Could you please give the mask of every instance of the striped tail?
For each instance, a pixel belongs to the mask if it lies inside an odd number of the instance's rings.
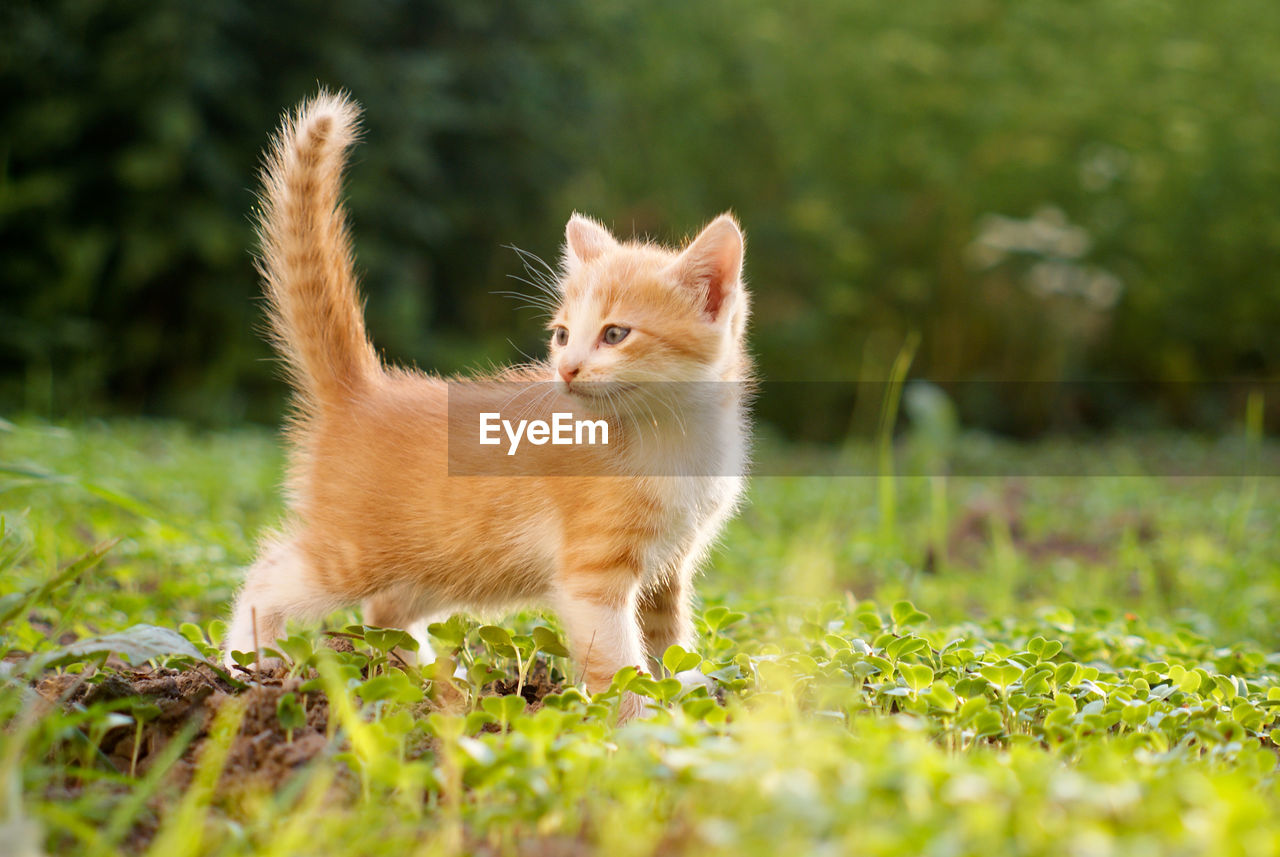
[[[322,91],[285,118],[266,156],[262,176],[261,208],[257,223],[260,245],[257,264],[268,300],[271,340],[286,361],[290,379],[306,407],[322,408],[346,401],[378,377],[382,369],[364,328],[362,303],[357,288],[350,237],[340,197],[346,152],[357,138],[359,107],[346,96]]]

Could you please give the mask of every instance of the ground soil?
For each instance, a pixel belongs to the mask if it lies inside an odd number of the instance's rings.
[[[328,748],[328,705],[321,693],[301,693],[301,680],[269,672],[257,676],[243,688],[235,688],[205,664],[187,670],[117,668],[91,684],[74,675],[51,676],[38,683],[36,689],[48,702],[66,706],[119,702],[126,713],[134,701],[153,704],[160,712],[144,724],[136,748],[136,771],[142,777],[171,741],[180,739],[191,728],[189,743],[170,774],[176,787],[186,786],[219,708],[234,695],[245,701],[245,713],[224,765],[223,777],[274,788],[285,781],[303,765]],[[98,743],[99,759],[127,775],[134,763],[136,727],[128,724],[108,731]],[[291,741],[279,724],[276,707],[282,694],[294,692],[307,714],[305,726],[293,730]]]
[[[239,697],[246,707],[238,731],[223,768],[222,781],[240,787],[278,788],[308,762],[320,755],[340,751],[330,733],[328,700],[321,691],[302,692],[305,677],[290,676],[285,669],[265,670],[239,677],[246,680],[239,687],[225,680],[208,663],[181,670],[149,667],[135,668],[113,658],[91,679],[75,674],[50,675],[36,682],[35,689],[49,704],[70,708],[109,702],[127,714],[138,704],[151,704],[160,711],[144,724],[135,748],[138,732],[134,723],[109,730],[98,743],[99,761],[126,775],[136,767],[136,776],[143,777],[171,741],[185,739],[189,742],[170,774],[174,788],[186,787],[218,711],[231,697]],[[546,695],[564,690],[543,660],[537,660],[520,691],[532,711],[540,708]],[[292,692],[306,712],[306,723],[288,735],[280,724],[277,709],[281,696]],[[518,691],[515,677],[494,681],[484,688],[484,695],[510,695]],[[336,650],[352,650],[350,641],[342,637],[330,637],[326,644]]]

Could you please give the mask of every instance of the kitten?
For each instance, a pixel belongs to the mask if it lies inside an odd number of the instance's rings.
[[[567,223],[563,261],[554,292],[549,358],[469,382],[383,366],[366,335],[340,188],[346,152],[355,139],[359,107],[344,96],[321,92],[285,120],[266,158],[259,220],[260,258],[274,343],[284,357],[298,399],[287,433],[291,452],[286,488],[290,515],[281,532],[266,537],[237,597],[226,641],[227,654],[273,644],[288,618],[314,619],[361,602],[366,624],[407,629],[424,645],[426,622],[452,611],[542,603],[559,612],[581,678],[592,693],[608,687],[616,671],[631,664],[644,670],[673,643],[692,647],[691,580],[710,544],[739,501],[748,436],[745,394],[751,371],[743,342],[750,305],[742,281],[743,237],[731,215],[717,217],[679,254],[648,243],[620,243],[601,225],[576,213]],[[606,416],[614,436],[604,445],[525,445],[518,460],[455,439],[476,436],[479,414],[510,409],[512,383],[538,392],[520,397],[519,416],[547,419],[555,412]],[[623,720],[640,711],[639,699],[623,703]]]

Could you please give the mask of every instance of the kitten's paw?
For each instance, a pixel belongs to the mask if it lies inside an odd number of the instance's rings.
[[[715,686],[712,679],[697,669],[692,669],[676,673],[674,677],[679,680],[684,691],[699,687],[705,687],[710,694],[714,692]]]

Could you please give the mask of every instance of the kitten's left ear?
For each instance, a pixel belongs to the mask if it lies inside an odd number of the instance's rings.
[[[731,214],[724,213],[711,222],[685,249],[674,264],[674,271],[679,281],[697,292],[704,313],[712,320],[720,320],[740,289],[744,249],[744,241],[740,228]]]
[[[617,242],[609,230],[596,221],[575,212],[566,225],[564,258],[568,269],[572,270],[595,259],[603,253],[618,246]]]

